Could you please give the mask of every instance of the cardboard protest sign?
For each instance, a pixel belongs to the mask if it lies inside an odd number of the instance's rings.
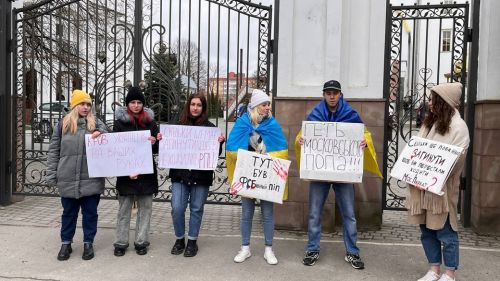
[[[160,131],[162,135],[162,139],[159,145],[159,167],[166,168],[205,170],[216,170],[218,160],[220,143],[218,142],[218,138],[221,134],[220,128],[214,127],[192,126],[172,125],[160,125]]]
[[[460,155],[463,153],[463,148],[456,146],[426,139],[418,137],[412,137],[403,150],[400,155],[391,171],[392,177],[439,195],[444,195],[442,188]]]
[[[302,135],[305,143],[301,146],[300,179],[339,182],[361,182],[363,175],[363,150],[361,147],[361,143],[364,137],[364,125],[359,123],[325,122],[307,121],[303,121],[302,126]]]
[[[86,149],[89,177],[101,177],[128,176],[134,174],[149,174],[153,173],[153,163],[151,142],[148,139],[151,135],[149,130],[137,131],[101,134],[97,139],[92,139],[90,134],[85,135],[86,142]]]
[[[239,149],[238,151],[236,165],[230,192],[241,196],[265,200],[282,204],[283,196],[288,176],[288,171],[291,161]]]

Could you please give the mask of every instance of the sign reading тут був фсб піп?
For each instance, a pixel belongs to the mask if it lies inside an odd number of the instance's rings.
[[[460,155],[464,152],[463,148],[456,146],[426,139],[418,137],[412,137],[399,156],[391,171],[391,176],[422,189],[426,190],[439,195],[444,195],[442,188],[456,163]]]
[[[101,177],[128,176],[136,174],[149,174],[153,173],[153,163],[151,141],[149,140],[150,134],[150,130],[144,130],[140,131],[134,131],[102,134],[93,140],[90,134],[85,134],[86,150],[86,154],[88,166],[89,177]]]
[[[361,182],[363,175],[363,150],[361,146],[364,136],[364,124],[360,123],[327,122],[303,121],[302,126],[302,135],[304,142],[301,148],[300,175],[300,179],[339,182]]]
[[[162,125],[160,127],[160,131],[162,135],[162,139],[159,145],[159,152],[158,167],[163,168],[187,169],[204,170],[215,170],[217,166],[220,144],[217,139],[221,134],[220,128],[214,127],[194,126],[172,125]]]
[[[250,198],[255,198],[282,204],[283,196],[288,176],[288,172],[291,161],[240,149],[238,151],[236,165],[230,190],[231,194],[235,194]]]

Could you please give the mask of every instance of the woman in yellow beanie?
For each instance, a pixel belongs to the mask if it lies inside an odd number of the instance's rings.
[[[61,199],[63,210],[60,233],[62,245],[57,257],[60,261],[69,259],[72,250],[71,245],[75,233],[79,210],[82,209],[82,220],[84,249],[82,257],[85,261],[94,258],[93,242],[97,229],[97,207],[100,199],[100,195],[104,189],[104,178],[89,178],[86,155],[85,142],[85,134],[92,134],[92,138],[96,138],[102,133],[109,132],[103,122],[94,117],[92,110],[92,101],[89,94],[81,90],[74,90],[70,102],[71,111],[67,114],[57,126],[50,141],[46,177],[47,184],[51,186],[57,186]]]

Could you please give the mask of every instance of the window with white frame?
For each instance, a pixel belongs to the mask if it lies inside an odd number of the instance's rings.
[[[451,50],[451,30],[442,30],[441,45],[441,52],[450,52]]]

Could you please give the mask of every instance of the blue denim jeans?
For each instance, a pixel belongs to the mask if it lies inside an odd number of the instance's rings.
[[[308,232],[308,242],[306,250],[309,251],[320,251],[321,223],[322,211],[330,190],[330,186],[333,186],[335,194],[336,203],[341,214],[343,222],[343,237],[346,250],[349,254],[359,255],[359,249],[356,244],[357,242],[357,228],[354,210],[354,187],[352,183],[346,183],[314,182],[314,181],[310,183],[309,195],[309,209]]]
[[[175,235],[177,239],[183,239],[185,235],[185,214],[188,202],[189,200],[190,215],[189,222],[188,239],[197,240],[202,220],[204,209],[204,205],[208,196],[209,188],[208,186],[200,185],[195,185],[189,186],[179,182],[174,182],[172,185],[172,195],[171,204],[172,208],[171,212],[174,228]]]
[[[459,246],[458,233],[452,229],[448,218],[442,229],[438,230],[432,230],[427,228],[425,224],[420,224],[421,234],[421,240],[424,250],[426,256],[430,265],[441,265],[443,258],[446,269],[450,270],[454,270],[458,269],[459,259]]]
[[[242,197],[241,229],[242,243],[243,246],[248,246],[250,243],[250,239],[252,227],[252,223],[255,207],[255,199],[253,199]],[[264,232],[265,246],[272,246],[274,231],[274,222],[273,209],[274,205],[273,202],[262,200],[260,200],[261,213]]]
[[[93,243],[97,230],[98,214],[97,209],[100,199],[100,194],[82,197],[78,199],[61,197],[61,202],[63,209],[63,213],[61,219],[61,240],[63,244],[68,244],[72,243],[76,228],[79,210],[82,209],[82,225],[84,236],[83,242],[88,243]]]

